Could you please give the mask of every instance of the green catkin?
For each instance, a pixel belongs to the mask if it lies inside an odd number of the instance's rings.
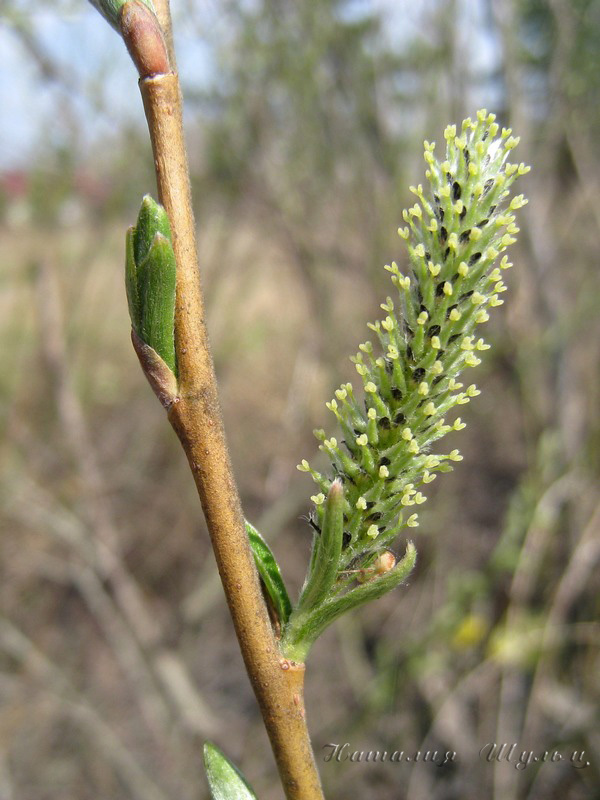
[[[322,431],[315,432],[334,469],[332,474],[320,474],[305,461],[297,468],[310,473],[320,490],[313,516],[319,524],[323,522],[323,499],[336,476],[343,483],[345,546],[339,562],[340,570],[369,560],[375,552],[381,552],[404,527],[418,526],[418,508],[425,500],[424,488],[440,472],[450,471],[452,462],[462,460],[458,450],[432,455],[432,445],[448,433],[465,427],[459,417],[450,424],[445,416],[480,393],[472,383],[467,388],[457,379],[465,369],[480,364],[479,353],[489,347],[479,335],[479,326],[489,319],[488,309],[502,304],[502,272],[511,265],[504,253],[518,231],[513,212],[527,202],[521,194],[509,200],[509,188],[517,177],[529,171],[529,167],[508,163],[509,152],[519,143],[506,128],[500,132],[493,114],[479,110],[475,120],[464,120],[459,136],[454,125],[445,129],[446,153],[442,163],[434,159],[434,145],[425,141],[425,153],[427,186],[410,187],[418,202],[402,214],[406,226],[398,230],[408,247],[408,268],[404,274],[395,262],[385,267],[399,295],[383,303],[385,318],[368,326],[377,334],[379,350],[367,341],[353,360],[363,385],[365,403],[356,402],[350,383],[342,386],[328,406],[337,418],[344,438],[342,448]]]

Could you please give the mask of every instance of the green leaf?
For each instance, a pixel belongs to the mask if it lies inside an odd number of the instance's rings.
[[[311,646],[328,625],[344,613],[368,602],[377,599],[400,584],[409,576],[416,562],[416,550],[412,542],[408,542],[405,554],[395,567],[382,575],[354,588],[344,594],[331,599],[309,612],[294,611],[283,637],[281,647],[285,656],[304,663]]]
[[[149,195],[145,195],[142,201],[134,236],[134,254],[135,260],[138,265],[146,258],[152,246],[156,233],[161,233],[167,240],[171,241],[171,232],[168,216],[164,208]]]
[[[246,521],[246,531],[249,538],[257,569],[275,609],[282,627],[286,624],[292,611],[292,607],[279,567],[271,550],[266,542],[256,528]]]
[[[126,236],[126,263],[125,274],[126,290],[129,312],[132,325],[136,333],[140,334],[141,330],[141,303],[139,293],[137,267],[134,254],[134,247],[135,227],[131,226],[128,230]]]
[[[174,333],[174,324],[176,289],[176,271],[175,258],[170,241],[161,233],[156,233],[146,259],[142,263],[138,262],[138,285],[141,304],[141,339],[157,352],[172,371],[176,373],[176,363]]]
[[[145,371],[151,363],[153,378],[146,372],[148,378],[160,397],[172,399],[171,394],[172,387],[170,379],[162,373],[163,368],[169,370],[176,377],[175,323],[176,283],[176,262],[172,246],[169,220],[164,208],[147,194],[143,199],[136,226],[128,230],[126,240],[126,258],[125,277],[128,306],[133,329],[139,340],[136,349]],[[156,359],[143,350],[142,345],[155,353]]]
[[[301,594],[298,606],[299,610],[307,611],[316,606],[324,600],[334,583],[338,573],[343,540],[343,525],[344,493],[341,481],[335,480],[331,485],[325,503],[320,536],[315,539],[313,556],[311,560],[311,569],[306,583]]]
[[[204,763],[211,793],[213,800],[257,800],[256,795],[240,772],[227,758],[217,746],[207,741],[204,746]]]

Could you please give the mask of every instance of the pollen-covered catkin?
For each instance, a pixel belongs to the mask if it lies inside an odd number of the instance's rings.
[[[397,293],[381,305],[386,317],[368,326],[377,336],[378,349],[367,341],[353,360],[362,382],[364,398],[358,398],[349,382],[338,389],[328,408],[337,418],[343,438],[328,438],[323,430],[314,432],[331,462],[331,473],[319,473],[304,460],[298,468],[310,473],[318,487],[314,513],[317,525],[323,514],[322,503],[334,478],[341,479],[345,495],[344,518],[345,545],[340,564],[342,569],[351,562],[373,560],[404,527],[418,526],[416,508],[426,500],[421,489],[462,457],[456,448],[445,454],[431,452],[433,444],[448,433],[466,427],[460,418],[448,421],[448,414],[480,393],[473,383],[466,388],[458,379],[463,370],[481,364],[478,354],[490,347],[479,334],[479,326],[489,319],[488,309],[502,304],[503,271],[512,266],[504,253],[518,231],[513,213],[527,202],[522,195],[509,197],[512,182],[530,169],[523,164],[508,163],[509,154],[518,142],[509,129],[500,129],[493,115],[480,110],[474,120],[465,119],[459,133],[454,125],[445,129],[446,151],[441,163],[434,156],[435,145],[425,142],[426,184],[410,187],[418,202],[402,214],[405,224],[397,233],[407,242],[408,258],[404,271],[394,262],[386,267]]]

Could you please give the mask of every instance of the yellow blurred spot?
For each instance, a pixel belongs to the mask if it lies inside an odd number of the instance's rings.
[[[487,624],[485,618],[480,615],[474,614],[470,614],[463,619],[456,630],[452,638],[452,644],[454,648],[463,650],[477,646],[483,639],[487,632]]]

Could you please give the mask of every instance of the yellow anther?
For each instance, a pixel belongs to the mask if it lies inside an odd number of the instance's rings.
[[[469,367],[474,367],[478,366],[481,362],[481,360],[475,356],[472,352],[468,352],[464,360],[465,365]]]

